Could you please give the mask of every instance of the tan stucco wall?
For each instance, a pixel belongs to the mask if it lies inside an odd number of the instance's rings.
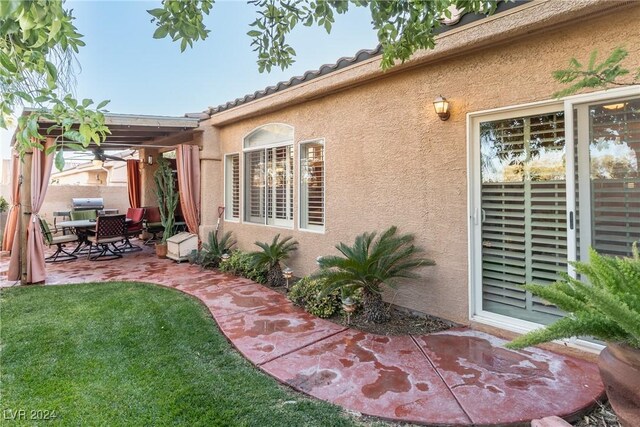
[[[72,202],[72,198],[103,198],[105,207],[111,209],[118,209],[119,213],[126,213],[129,206],[127,187],[123,186],[106,186],[84,185],[49,185],[44,202],[39,214],[49,222],[53,224],[53,218],[52,213],[56,211],[67,211],[71,210]]]
[[[358,233],[399,225],[401,231],[415,233],[418,243],[438,265],[425,270],[420,279],[400,288],[397,295],[387,295],[395,304],[468,324],[467,169],[466,113],[549,99],[558,86],[551,77],[551,72],[566,65],[572,56],[585,60],[593,49],[608,53],[614,46],[625,45],[630,51],[629,65],[640,63],[640,2],[624,11],[579,22],[573,25],[445,59],[294,106],[225,125],[218,130],[208,130],[204,138],[205,152],[213,157],[242,150],[242,138],[255,127],[274,122],[285,123],[295,127],[296,159],[298,142],[324,137],[326,150],[326,233],[320,234],[297,231],[297,189],[295,196],[295,226],[293,230],[225,222],[223,227],[234,232],[242,249],[252,249],[254,240],[268,241],[277,233],[294,236],[300,243],[300,249],[290,263],[297,276],[314,270],[316,256],[335,253],[334,245],[340,241],[351,242]],[[223,203],[222,164],[203,161],[203,235],[214,226],[215,208]],[[432,101],[439,93],[448,98],[452,107],[451,119],[441,122],[433,111]]]

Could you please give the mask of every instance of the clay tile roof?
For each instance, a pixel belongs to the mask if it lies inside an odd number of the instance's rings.
[[[212,115],[275,93],[328,74],[380,55],[382,50],[379,44],[375,49],[365,49],[359,50],[353,57],[343,57],[339,59],[333,64],[328,64],[322,65],[319,69],[307,71],[301,76],[297,76],[293,77],[287,81],[283,81],[271,86],[220,105],[216,107],[210,107],[203,113]],[[451,18],[443,18],[442,22],[444,25],[435,30],[435,34],[440,34],[455,28],[459,28],[472,22],[477,21],[485,17],[483,14],[473,14],[462,12],[452,8],[452,14]],[[518,0],[511,2],[500,1],[494,15],[522,4],[530,2],[532,0]]]

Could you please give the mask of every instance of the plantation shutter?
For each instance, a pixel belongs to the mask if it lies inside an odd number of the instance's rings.
[[[301,207],[301,228],[321,230],[324,226],[324,145],[320,142],[313,142],[301,145]]]
[[[566,270],[567,245],[566,230],[566,200],[565,171],[563,162],[564,146],[564,115],[560,112],[543,115],[481,123],[481,150],[482,172],[481,202],[482,214],[482,294],[484,310],[539,323],[547,323],[556,319],[560,313],[557,308],[547,305],[523,289],[522,285],[528,283],[547,284],[557,280],[557,271]]]
[[[239,154],[226,155],[225,174],[225,215],[226,219],[238,219],[240,214],[240,200],[239,202],[240,194],[240,176]]]
[[[590,133],[589,138],[590,166],[591,230],[591,246],[602,254],[621,256],[631,256],[633,243],[640,239],[640,99],[589,106]]]
[[[245,169],[246,167],[245,180],[247,190],[245,193],[245,220],[251,222],[264,223],[265,219],[265,150],[247,152],[245,155]]]
[[[267,182],[268,187],[267,196],[268,203],[267,207],[269,214],[268,219],[268,223],[274,225],[284,225],[284,223],[292,220],[293,216],[293,187],[292,183],[293,171],[293,160],[290,146],[268,149],[268,162],[269,168],[267,172],[268,177]]]

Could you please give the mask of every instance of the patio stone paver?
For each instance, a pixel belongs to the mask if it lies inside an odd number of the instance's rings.
[[[294,306],[281,294],[245,279],[210,270],[203,271],[196,266],[157,259],[149,247],[143,251],[129,254],[117,261],[90,262],[85,259],[47,265],[47,285],[115,280],[143,281],[172,287],[200,299],[209,309],[224,334],[239,351],[261,369],[284,383],[312,396],[338,404],[349,410],[388,419],[430,425],[501,425],[526,422],[555,415],[567,417],[589,408],[604,392],[596,365],[583,360],[539,349],[513,352],[502,347],[504,340],[466,327],[423,336],[385,337],[349,329],[315,317]],[[6,280],[7,257],[0,257],[0,287],[16,285]]]
[[[502,347],[506,341],[482,332],[465,329],[445,331],[415,338],[418,343],[456,397],[459,403],[475,424],[512,423],[530,421],[544,413],[566,417],[572,415],[593,402],[593,391],[601,392],[602,386],[597,366],[583,360],[550,352],[537,348],[531,348],[515,352]],[[511,411],[496,411],[496,408],[511,408]]]
[[[226,316],[215,317],[221,330],[233,344],[244,356],[255,364],[259,365],[291,352],[302,348],[347,329],[328,321],[318,318],[291,304],[278,305]],[[211,311],[215,314],[215,308]]]
[[[252,282],[249,284],[232,286],[211,286],[201,291],[196,291],[192,294],[201,299],[209,308],[216,319],[226,315],[253,310],[259,308],[269,307],[288,303],[288,299],[283,295]]]
[[[330,401],[347,408],[355,408],[368,414],[390,419],[436,424],[469,424],[470,420],[455,399],[446,385],[409,336],[378,336],[354,330],[348,330],[265,364],[261,367],[265,371],[296,389],[321,399]]]

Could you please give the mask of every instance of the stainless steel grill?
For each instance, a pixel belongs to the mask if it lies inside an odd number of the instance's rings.
[[[103,198],[72,198],[72,211],[95,210],[104,210],[104,202]]]

